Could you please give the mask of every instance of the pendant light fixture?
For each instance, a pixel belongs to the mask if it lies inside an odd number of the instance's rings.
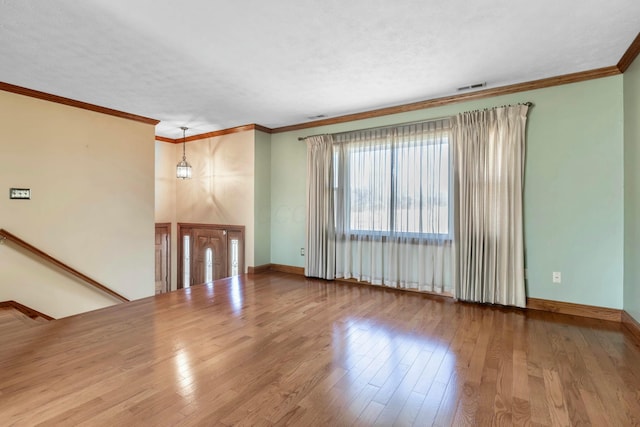
[[[183,156],[182,161],[177,164],[176,171],[176,175],[178,179],[191,179],[192,175],[192,169],[190,164],[186,160],[185,148],[186,142],[186,131],[189,127],[181,127],[183,134]]]

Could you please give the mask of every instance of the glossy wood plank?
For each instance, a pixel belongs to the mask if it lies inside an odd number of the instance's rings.
[[[0,328],[0,411],[3,425],[256,425],[331,426],[372,425],[420,426],[439,425],[633,425],[640,422],[640,347],[631,333],[620,323],[535,311],[489,307],[374,287],[326,282],[278,272],[267,272],[222,280],[42,324],[17,332]]]

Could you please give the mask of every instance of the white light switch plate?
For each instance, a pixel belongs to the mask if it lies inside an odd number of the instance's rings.
[[[31,191],[30,189],[20,188],[10,188],[10,199],[20,199],[27,200],[31,198]]]

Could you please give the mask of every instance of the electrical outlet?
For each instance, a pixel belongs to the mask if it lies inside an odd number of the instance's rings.
[[[552,282],[558,284],[562,283],[561,272],[553,272],[552,275]]]
[[[305,256],[305,250],[304,248],[300,248],[300,254],[301,256]]]

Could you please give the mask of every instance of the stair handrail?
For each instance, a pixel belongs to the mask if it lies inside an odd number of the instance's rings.
[[[86,275],[80,272],[59,260],[30,244],[4,229],[0,229],[0,241],[5,239],[42,258],[68,273],[80,279],[94,287],[111,296],[124,302],[128,302],[130,300]]]

